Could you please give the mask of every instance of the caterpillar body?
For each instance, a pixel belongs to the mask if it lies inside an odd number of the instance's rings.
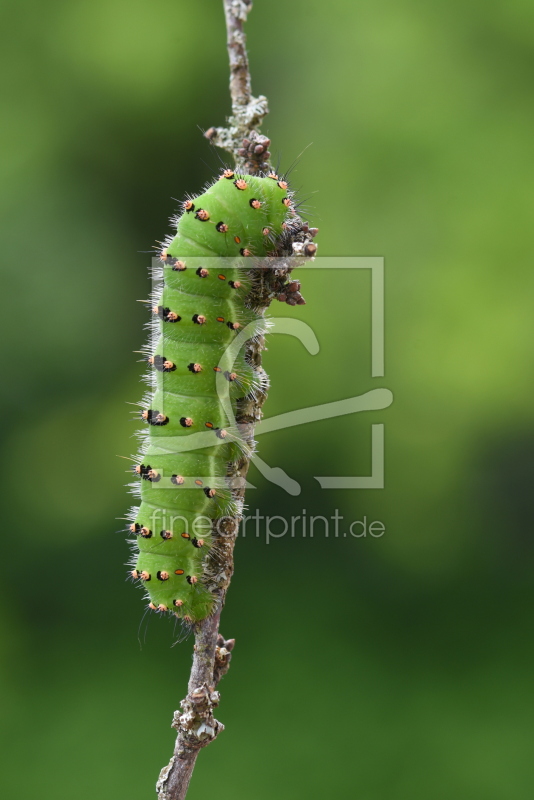
[[[150,609],[173,613],[187,623],[199,622],[211,613],[215,601],[203,578],[203,564],[207,551],[213,546],[212,521],[239,511],[225,479],[230,465],[251,447],[233,423],[237,400],[256,391],[262,385],[262,377],[244,355],[243,342],[262,334],[267,327],[263,316],[245,303],[250,286],[250,268],[257,258],[270,254],[294,215],[288,184],[273,173],[263,177],[236,174],[229,168],[199,196],[185,201],[181,215],[175,218],[176,236],[167,238],[160,256],[163,286],[152,305],[157,342],[147,348],[152,390],[143,403],[142,418],[146,426],[143,445],[134,465],[134,491],[140,491],[141,505],[132,509],[130,530],[135,536],[131,576],[147,590]]]

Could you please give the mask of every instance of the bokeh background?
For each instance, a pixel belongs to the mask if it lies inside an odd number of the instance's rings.
[[[533,472],[532,273],[533,4],[525,2],[381,0],[257,0],[247,26],[255,92],[268,95],[272,111],[264,127],[284,170],[310,144],[293,171],[324,255],[384,255],[386,260],[386,376],[370,378],[370,274],[338,274],[335,287],[320,270],[303,277],[306,307],[272,309],[308,321],[320,339],[321,353],[310,357],[295,339],[273,336],[264,360],[273,382],[266,415],[340,399],[383,385],[395,394],[391,408],[269,434],[261,439],[261,456],[302,483],[302,495],[292,498],[251,470],[250,510],[262,514],[333,514],[385,523],[383,538],[241,539],[222,630],[238,642],[231,671],[223,682],[220,715],[228,730],[200,758],[189,796],[267,800],[335,797],[365,800],[521,800],[532,797]],[[140,398],[138,350],[143,341],[149,249],[168,232],[167,220],[186,191],[197,191],[218,169],[218,159],[198,130],[222,123],[229,111],[224,23],[220,0],[197,3],[162,0],[20,0],[2,3],[1,235],[3,312],[2,473],[1,729],[4,796],[28,800],[148,798],[173,746],[172,713],[185,692],[192,642],[175,643],[172,625],[157,617],[141,627],[142,597],[125,579],[126,546],[117,521],[129,504],[124,460],[135,449],[129,405]],[[370,473],[370,426],[385,423],[386,489],[320,492],[313,475]]]

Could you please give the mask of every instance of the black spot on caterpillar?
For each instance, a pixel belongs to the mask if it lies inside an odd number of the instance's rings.
[[[162,355],[155,355],[148,358],[148,362],[153,366],[160,372],[170,372],[176,370],[176,365],[171,361]]]

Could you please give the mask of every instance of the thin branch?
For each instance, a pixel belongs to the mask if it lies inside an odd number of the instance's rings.
[[[270,154],[269,150],[270,140],[258,133],[258,129],[269,110],[267,98],[262,95],[256,97],[252,96],[250,72],[243,26],[252,7],[252,2],[244,0],[223,0],[227,30],[227,44],[230,66],[230,92],[232,104],[232,114],[228,120],[228,127],[210,128],[205,135],[213,143],[230,153],[234,157],[237,170],[246,174],[255,174],[268,170]]]
[[[184,800],[199,751],[212,742],[225,727],[212,715],[220,700],[217,683],[228,670],[235,640],[225,640],[219,633],[220,616],[233,572],[233,553],[241,517],[214,520],[212,532],[214,543],[206,558],[203,580],[216,599],[215,612],[194,627],[195,637],[194,653],[187,694],[174,716],[172,725],[178,732],[174,752],[170,762],[161,772],[157,784],[158,800]],[[223,0],[227,30],[227,42],[230,64],[230,91],[233,111],[226,128],[210,128],[205,135],[211,142],[232,154],[238,170],[246,174],[257,174],[269,170],[270,140],[260,134],[257,129],[268,112],[267,98],[260,96],[256,98],[251,94],[251,81],[243,25],[252,6],[250,0]],[[300,294],[298,281],[286,282],[291,270],[316,253],[316,247],[312,240],[318,229],[310,229],[295,212],[284,238],[277,245],[276,256],[269,265],[251,269],[252,285],[246,304],[262,313],[275,298],[293,305],[304,301]],[[268,379],[261,365],[261,354],[264,347],[264,338],[260,337],[245,344],[246,356],[261,375],[263,389],[237,402],[236,421],[243,435],[253,447],[254,426],[261,418],[268,387]],[[238,480],[239,488],[232,492],[239,508],[243,505],[245,480],[250,462],[244,455],[232,468],[227,477]]]
[[[227,32],[227,43],[230,65],[230,91],[233,113],[238,116],[243,107],[249,105],[251,98],[251,81],[248,57],[246,49],[246,39],[243,29],[243,24],[246,20],[249,11],[252,6],[251,2],[243,2],[233,0],[224,4]]]

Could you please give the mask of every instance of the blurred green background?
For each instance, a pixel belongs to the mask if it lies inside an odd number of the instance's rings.
[[[331,797],[364,800],[521,800],[532,797],[533,511],[532,243],[531,239],[534,114],[531,100],[534,6],[524,0],[505,3],[344,0],[257,0],[247,27],[255,92],[268,95],[272,112],[264,126],[284,169],[310,144],[292,175],[305,198],[323,255],[384,255],[386,260],[386,376],[370,378],[370,275],[364,271],[331,279],[320,271],[303,275],[305,307],[272,309],[308,321],[320,339],[321,354],[310,357],[295,339],[272,336],[264,359],[273,384],[265,415],[344,398],[383,385],[395,393],[391,408],[283,431],[260,438],[261,457],[302,483],[302,495],[292,498],[251,469],[250,511],[265,514],[342,514],[346,520],[381,520],[387,528],[383,538],[241,539],[222,630],[238,642],[218,715],[228,729],[200,758],[189,797],[233,798],[296,800]],[[169,231],[166,221],[186,191],[196,192],[218,167],[217,157],[197,129],[222,124],[229,111],[224,23],[220,0],[191,3],[164,0],[23,0],[2,3],[1,148],[3,335],[3,572],[0,620],[3,793],[20,800],[148,798],[173,746],[172,713],[185,692],[192,642],[173,645],[173,625],[155,616],[137,637],[143,608],[140,594],[124,580],[128,551],[117,521],[129,504],[122,456],[135,450],[128,404],[141,395],[137,357],[146,315],[148,250]],[[385,423],[386,489],[320,492],[313,475],[370,473],[370,426]]]

